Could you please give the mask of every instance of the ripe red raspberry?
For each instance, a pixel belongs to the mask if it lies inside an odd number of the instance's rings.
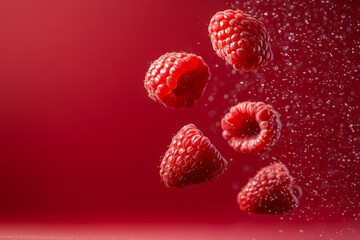
[[[222,134],[225,139],[228,140],[229,145],[234,148],[235,151],[245,153],[260,153],[267,150],[269,148],[277,141],[280,136],[281,124],[278,113],[273,108],[273,107],[262,102],[242,102],[230,108],[230,112],[225,115],[221,122],[221,126],[223,130]]]
[[[217,149],[211,143],[209,139],[203,135],[201,131],[193,124],[188,124],[181,129],[173,138],[168,150],[165,154],[160,165],[160,175],[166,186],[181,188],[189,185],[206,182],[215,179],[225,171],[228,162],[223,158]]]
[[[294,179],[290,176],[287,167],[279,162],[259,170],[255,177],[251,179],[238,195],[237,200],[241,210],[249,213],[264,214],[285,214],[297,207],[302,193],[300,187],[294,184]]]
[[[209,69],[201,57],[194,54],[171,52],[173,53],[167,53],[152,63],[145,77],[144,85],[150,98],[161,103],[167,107],[174,108],[190,107],[194,105],[195,101],[201,98],[207,83],[210,77]]]
[[[269,63],[272,57],[268,34],[262,22],[246,14],[240,10],[227,10],[225,11],[219,12],[214,15],[211,20],[208,28],[213,48],[219,57],[226,60],[230,64],[237,70],[255,70]]]

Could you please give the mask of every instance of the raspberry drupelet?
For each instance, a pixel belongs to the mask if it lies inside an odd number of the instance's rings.
[[[210,72],[208,67],[202,58],[194,54],[186,53],[181,53],[171,52],[163,55],[152,63],[145,77],[144,86],[148,92],[148,96],[155,101],[161,103],[167,107],[172,108],[181,108],[193,106],[196,101],[201,98],[210,77]]]

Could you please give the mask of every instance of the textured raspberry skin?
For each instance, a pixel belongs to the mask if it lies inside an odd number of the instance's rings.
[[[294,180],[290,175],[286,166],[280,163],[276,163],[260,170],[255,177],[251,179],[238,195],[237,200],[241,210],[249,213],[262,214],[284,214],[289,212],[298,206],[301,195],[301,188],[294,184]]]
[[[246,14],[240,10],[227,10],[216,13],[212,18],[208,28],[213,48],[219,57],[225,60],[237,70],[255,70],[269,63],[272,58],[272,54],[269,40],[269,36],[262,22]]]
[[[183,127],[173,138],[171,143],[162,160],[160,166],[160,177],[167,187],[181,188],[187,186],[199,183],[204,183],[215,179],[225,171],[227,166],[227,162],[221,155],[214,145],[212,145],[209,139],[203,135],[201,131],[193,124],[188,124]]]
[[[145,77],[144,84],[150,98],[157,102],[161,103],[167,107],[172,108],[192,107],[196,101],[202,97],[204,91],[210,76],[209,68],[208,67],[201,57],[194,54],[173,52],[171,53],[166,53],[152,63]]]
[[[222,134],[229,144],[235,151],[245,153],[261,153],[267,150],[276,143],[280,136],[281,130],[281,123],[279,118],[279,114],[275,111],[271,105],[267,105],[262,102],[242,102],[232,107],[231,107],[229,112],[224,116],[221,122],[221,126],[223,130]]]

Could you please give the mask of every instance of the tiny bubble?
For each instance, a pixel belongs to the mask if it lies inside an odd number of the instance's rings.
[[[245,172],[249,172],[250,168],[250,166],[246,165],[243,166],[243,171]]]

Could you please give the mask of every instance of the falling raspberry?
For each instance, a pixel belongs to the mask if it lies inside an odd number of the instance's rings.
[[[146,75],[144,85],[150,98],[161,103],[167,107],[174,108],[192,107],[196,101],[201,98],[207,83],[210,77],[209,69],[201,57],[194,54],[171,52],[173,53],[167,53],[152,63]]]
[[[281,123],[279,119],[279,115],[273,108],[273,107],[262,102],[242,102],[232,107],[228,113],[224,117],[221,122],[221,124],[223,131],[222,135],[228,142],[231,147],[233,147],[235,151],[245,153],[260,153],[266,150],[273,145],[274,145],[280,136],[281,127]]]
[[[225,171],[228,162],[223,158],[217,149],[211,143],[209,139],[203,135],[201,131],[193,124],[188,124],[181,129],[173,138],[168,150],[162,160],[160,167],[160,175],[166,186],[179,188],[190,185],[207,182],[215,179]]]
[[[285,165],[278,163],[273,164],[260,170],[255,177],[251,179],[238,195],[237,200],[241,210],[249,213],[264,214],[285,214],[297,207],[299,203],[299,199],[302,194],[301,188],[293,183],[294,181]]]
[[[225,60],[237,70],[255,70],[269,63],[272,57],[272,53],[270,48],[269,37],[267,32],[262,22],[246,14],[240,10],[228,10],[219,12],[214,15],[211,20],[208,28],[213,48],[216,52],[218,56]]]

